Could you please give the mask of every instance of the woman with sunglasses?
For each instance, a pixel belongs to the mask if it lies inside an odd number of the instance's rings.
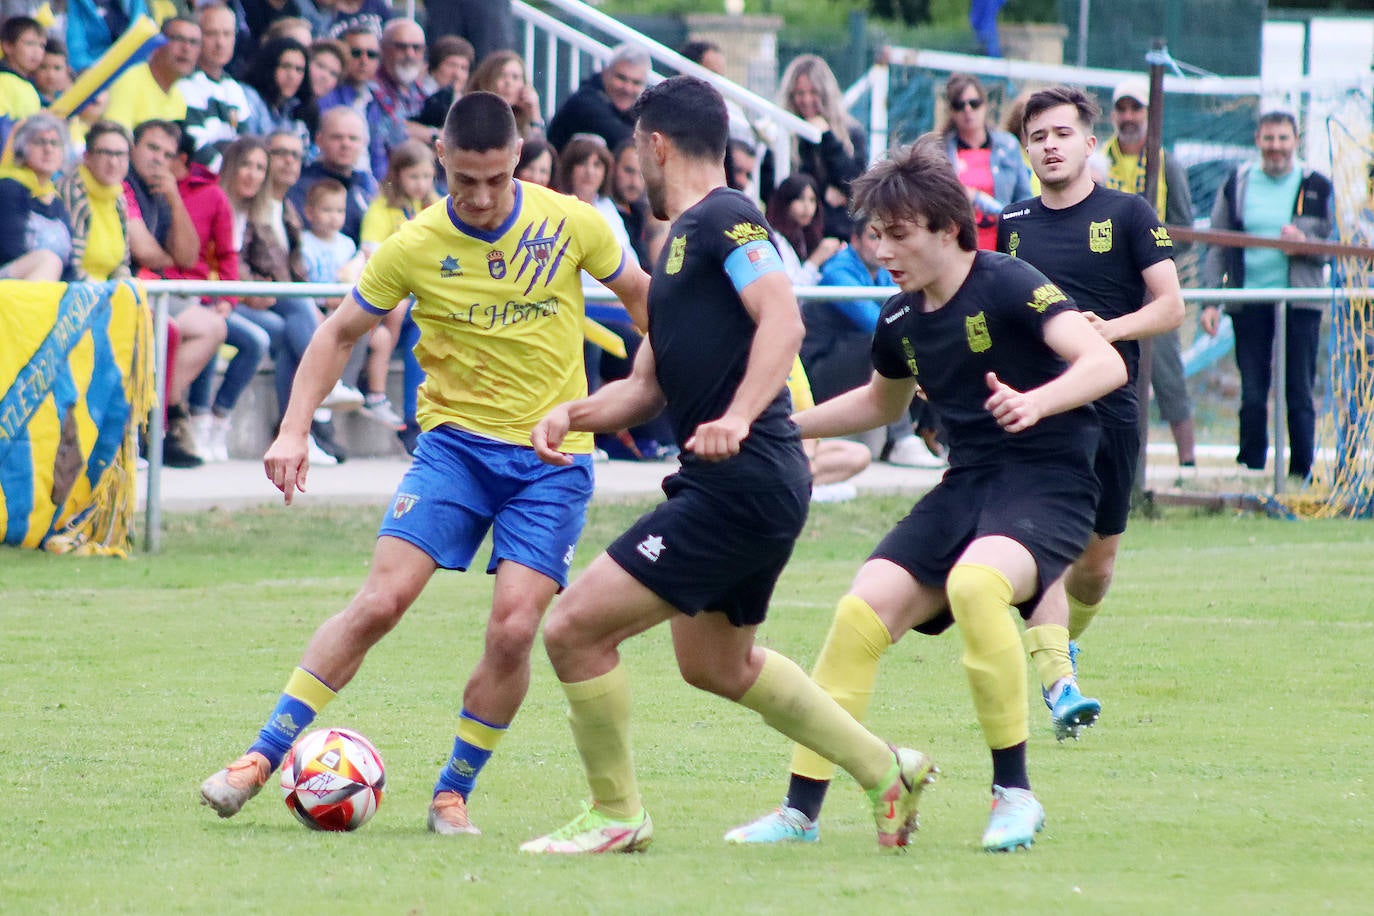
[[[1021,155],[1019,140],[1013,135],[990,126],[986,91],[975,75],[954,72],[947,80],[944,93],[948,111],[943,134],[945,152],[953,164],[973,206],[979,249],[995,250],[998,218],[1005,205],[1031,196],[1030,172]]]

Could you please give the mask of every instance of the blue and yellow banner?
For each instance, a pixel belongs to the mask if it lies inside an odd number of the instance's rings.
[[[156,401],[151,315],[141,288],[128,281],[73,284],[0,281],[0,442],[0,527],[5,545],[125,557],[130,546],[136,501],[136,435]]]

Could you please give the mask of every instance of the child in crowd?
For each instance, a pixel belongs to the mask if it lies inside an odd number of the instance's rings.
[[[387,173],[375,198],[364,216],[361,229],[361,250],[369,257],[378,246],[424,209],[441,199],[435,191],[435,163],[433,150],[418,140],[407,140],[390,150]],[[388,328],[398,342],[404,365],[404,420],[397,429],[402,442],[410,452],[419,431],[416,415],[419,386],[425,378],[412,351],[418,337],[418,329],[410,318],[408,305],[391,310],[381,326]]]
[[[343,184],[333,178],[324,178],[311,185],[307,192],[304,215],[308,228],[301,238],[301,253],[308,282],[356,282],[367,258],[342,231],[345,219],[347,191]],[[398,430],[403,422],[386,399],[385,386],[390,357],[396,340],[394,332],[383,323],[367,336],[367,359],[363,374],[368,391],[362,409],[366,416]],[[340,303],[338,298],[324,301],[325,310],[331,311]]]

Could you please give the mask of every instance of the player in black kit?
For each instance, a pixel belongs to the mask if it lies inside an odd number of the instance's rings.
[[[1126,526],[1140,448],[1139,415],[1135,384],[1140,354],[1139,340],[1175,329],[1185,316],[1171,238],[1144,197],[1095,185],[1086,165],[1096,143],[1090,129],[1099,111],[1095,103],[1076,88],[1055,87],[1034,93],[1027,101],[1024,120],[1031,163],[1043,186],[1040,197],[1012,204],[1003,211],[998,230],[998,249],[1035,266],[1070,295],[1104,339],[1113,344],[1126,363],[1130,380],[1094,403],[1103,430],[1093,469],[1102,488],[1092,537],[1065,577],[1064,601],[1056,590],[1031,616],[1022,638],[1037,668],[1057,739],[1074,737],[1098,719],[1100,701],[1082,695],[1076,683],[1076,641],[1099,608],[1111,581],[1116,554]]]
[[[812,676],[859,719],[867,711],[882,653],[910,629],[933,635],[958,622],[975,709],[992,757],[994,804],[982,845],[993,852],[1031,846],[1045,812],[1030,790],[1027,766],[1026,662],[1010,607],[1026,616],[1088,542],[1097,494],[1091,463],[1099,429],[1089,403],[1125,381],[1124,364],[1061,290],[1028,264],[976,248],[976,231],[964,191],[939,144],[924,140],[871,168],[852,185],[855,209],[868,215],[878,239],[877,257],[903,291],[883,306],[872,347],[875,372],[868,384],[794,416],[804,436],[835,436],[879,426],[906,411],[919,385],[950,434],[950,467],[943,478],[877,546],[840,602]],[[779,810],[726,835],[733,843],[816,839],[816,820],[833,768],[800,749],[793,756],[788,796]]]
[[[784,387],[804,334],[797,303],[762,216],[743,194],[725,188],[726,113],[722,96],[705,81],[677,76],[650,89],[635,103],[636,138],[652,211],[673,225],[649,286],[649,334],[628,378],[607,384],[591,397],[557,407],[538,424],[530,439],[542,459],[558,465],[570,459],[557,450],[569,430],[611,431],[637,425],[667,409],[682,453],[683,469],[663,484],[667,499],[623,534],[570,585],[545,627],[545,646],[570,703],[569,718],[591,791],[593,803],[567,826],[520,847],[534,853],[589,853],[642,850],[653,832],[635,780],[628,737],[629,689],[617,648],[625,639],[668,621],[684,680],[758,712],[768,725],[843,766],[870,795],[881,846],[906,846],[921,790],[935,770],[925,754],[892,747],[870,733],[789,659],[753,644],[772,592],[806,519],[811,477]]]

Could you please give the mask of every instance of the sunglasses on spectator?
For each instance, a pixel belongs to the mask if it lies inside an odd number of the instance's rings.
[[[959,100],[951,103],[951,108],[957,112],[961,112],[967,109],[977,110],[983,106],[984,100],[980,98],[973,98],[975,99]]]
[[[364,57],[370,59],[378,59],[381,53],[375,49],[350,48],[350,54],[353,59],[360,59]]]

